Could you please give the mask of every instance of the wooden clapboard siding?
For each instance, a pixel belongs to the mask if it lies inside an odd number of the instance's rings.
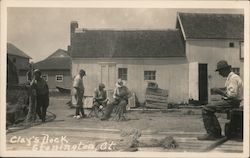
[[[240,75],[243,79],[243,60],[240,60],[240,45],[239,40],[214,40],[210,39],[212,40],[187,40],[186,43],[186,53],[188,61],[189,62],[207,63],[208,65],[208,95],[209,101],[211,100],[210,89],[214,87],[223,87],[225,82],[225,79],[220,76],[217,72],[215,72],[217,62],[220,60],[227,60],[230,65],[232,65],[232,67],[236,67],[240,68]],[[230,48],[229,46],[229,42],[234,42],[235,47],[234,48]]]
[[[144,71],[148,70],[152,70],[156,71],[156,78],[155,83],[156,81],[160,88],[169,90],[169,98],[168,98],[170,102],[188,102],[188,64],[185,58],[174,58],[152,59],[83,59],[77,58],[79,59],[72,59],[72,76],[76,75],[81,68],[85,70],[87,75],[84,79],[85,91],[85,95],[92,95],[94,88],[97,87],[100,80],[100,63],[107,63],[111,62],[116,64],[116,72],[114,72],[117,79],[118,75],[118,68],[128,68],[128,80],[124,81],[126,86],[135,93],[141,103],[145,101],[145,94],[148,81],[144,81]],[[115,81],[113,84],[115,88]]]
[[[77,75],[80,69],[84,69],[86,71],[86,75],[83,79],[85,90],[85,95],[89,96],[93,96],[94,90],[96,88],[97,88],[100,81],[99,75],[100,69],[100,65],[97,64],[97,62],[89,62],[86,60],[80,61],[82,60],[72,60],[72,76],[73,76]]]
[[[48,75],[48,79],[47,83],[49,87],[49,89],[56,89],[56,86],[63,87],[61,88],[66,88],[70,89],[72,86],[72,78],[69,70],[40,70],[42,71],[42,75]],[[63,82],[57,82],[56,79],[56,75],[63,75]]]

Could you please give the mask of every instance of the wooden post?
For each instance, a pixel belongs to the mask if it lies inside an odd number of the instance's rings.
[[[26,123],[34,123],[36,119],[36,103],[37,105],[36,96],[36,90],[34,88],[30,87],[28,87],[29,101],[29,109],[26,119]]]

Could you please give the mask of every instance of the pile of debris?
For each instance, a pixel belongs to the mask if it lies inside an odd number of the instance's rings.
[[[158,88],[158,84],[153,82],[149,82],[146,90],[145,101],[146,99],[146,104],[145,104],[147,108],[151,108],[166,109],[168,108],[168,90]]]
[[[121,138],[120,141],[117,146],[117,148],[118,150],[131,152],[138,151],[139,144],[139,140],[138,140],[141,136],[141,131],[137,129],[126,129],[121,131],[121,136],[120,134]]]
[[[161,147],[165,149],[169,149],[169,150],[177,148],[179,146],[175,139],[171,136],[167,136],[167,137],[162,138],[164,139],[151,139],[148,141],[140,142],[139,146],[142,147]]]
[[[116,148],[119,151],[133,152],[138,151],[138,148],[149,147],[160,147],[167,150],[172,150],[178,147],[179,146],[175,139],[171,136],[167,136],[163,138],[159,139],[153,139],[153,138],[148,140],[141,137],[142,135],[141,131],[137,129],[127,129],[121,131],[121,138],[119,142],[117,143]]]

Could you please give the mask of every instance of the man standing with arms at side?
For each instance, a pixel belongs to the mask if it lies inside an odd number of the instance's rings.
[[[225,88],[213,88],[212,90],[213,92],[222,96],[222,100],[215,103],[203,107],[202,111],[202,115],[205,128],[207,132],[207,134],[198,138],[198,140],[214,140],[222,137],[221,134],[221,128],[217,118],[215,115],[215,112],[219,112],[223,110],[229,110],[234,108],[243,107],[243,84],[242,79],[238,75],[231,71],[231,65],[228,65],[227,61],[223,60],[222,60],[217,63],[217,67],[216,71],[218,71],[220,76],[227,78],[225,84]]]
[[[73,87],[73,92],[74,90],[73,94],[76,100],[76,110],[74,118],[80,119],[81,118],[85,117],[83,106],[83,102],[84,90],[83,80],[83,76],[86,76],[86,72],[82,69],[78,72],[80,73],[74,78]],[[81,116],[80,114],[81,112]]]

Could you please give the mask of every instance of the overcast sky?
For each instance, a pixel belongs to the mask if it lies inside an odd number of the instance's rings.
[[[100,9],[91,8],[85,9],[87,8],[8,8],[7,17],[7,40],[32,57],[34,62],[40,61],[54,52],[59,48],[67,50],[67,46],[69,45],[70,26],[70,22],[74,20],[78,21],[79,27],[82,28],[103,28],[126,29],[174,29],[176,21],[176,12],[190,12],[225,13],[243,13],[243,10],[225,9],[202,10],[182,9],[118,9],[98,8]]]

